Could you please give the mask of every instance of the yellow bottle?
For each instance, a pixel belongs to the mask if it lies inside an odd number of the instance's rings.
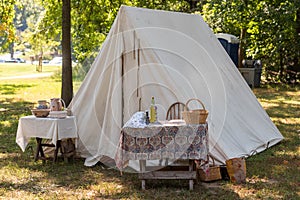
[[[157,107],[156,107],[154,98],[152,95],[150,110],[150,123],[158,122],[157,121]]]

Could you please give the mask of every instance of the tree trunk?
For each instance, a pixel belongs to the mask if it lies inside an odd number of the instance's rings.
[[[279,66],[279,80],[284,81],[283,77],[284,63],[283,58],[284,60],[283,56],[284,58],[283,52],[280,48],[279,53],[279,63],[280,61]]]
[[[190,12],[194,12],[195,10],[199,11],[203,11],[202,10],[203,5],[206,3],[206,0],[186,0],[186,1],[190,6]],[[197,8],[197,4],[198,2],[202,2],[201,3],[200,7]]]
[[[296,40],[294,41],[297,41],[296,44],[297,45],[299,46],[296,48],[298,52],[296,52],[294,59],[294,65],[295,69],[293,70],[298,71],[300,71],[300,65],[299,61],[300,51],[300,41],[299,43],[300,39],[300,8],[298,8],[296,14]]]
[[[296,14],[296,31],[298,35],[299,38],[300,36],[300,8],[298,8]]]
[[[241,68],[243,67],[242,62],[244,59],[244,54],[245,40],[246,32],[246,28],[242,28],[241,31],[240,37],[240,41],[238,53],[238,67]]]
[[[62,98],[65,102],[67,107],[71,101],[73,96],[72,70],[71,53],[71,5],[70,0],[62,0],[63,4],[62,5],[62,58],[63,56],[62,65],[62,93]]]
[[[9,45],[10,55],[11,59],[15,58],[14,57],[14,42],[13,42]]]

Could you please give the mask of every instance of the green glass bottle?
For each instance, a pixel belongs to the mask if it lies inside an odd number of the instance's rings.
[[[155,104],[155,100],[153,96],[152,95],[150,110],[150,123],[154,123],[157,122],[157,106]]]

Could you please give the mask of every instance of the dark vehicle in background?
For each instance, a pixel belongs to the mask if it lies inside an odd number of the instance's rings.
[[[14,59],[7,59],[6,58],[5,63],[18,63],[18,61]]]
[[[6,59],[5,62],[6,63],[25,63],[26,61],[24,59],[20,58],[14,58],[10,59]]]
[[[24,59],[20,58],[15,58],[15,61],[16,59],[18,63],[25,63],[26,61]]]

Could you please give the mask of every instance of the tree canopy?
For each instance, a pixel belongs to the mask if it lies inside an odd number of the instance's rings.
[[[6,50],[10,44],[11,43],[14,41],[15,37],[15,28],[13,22],[15,14],[14,6],[15,2],[15,0],[4,0],[0,1],[0,52]]]
[[[221,32],[236,35],[240,40],[241,51],[240,54],[241,58],[250,59],[261,59],[265,69],[277,71],[281,73],[286,69],[291,69],[299,72],[300,40],[300,0],[233,0],[229,1],[223,0],[123,0],[71,0],[71,22],[72,50],[73,58],[82,62],[89,56],[97,54],[114,20],[121,5],[125,5],[175,11],[194,13],[200,13],[215,33]],[[15,40],[15,29],[25,29],[21,31],[29,33],[23,37],[23,41],[30,45],[37,52],[43,50],[38,50],[41,45],[44,49],[48,44],[48,49],[57,51],[61,49],[62,29],[62,1],[58,0],[15,0],[24,3],[22,9],[14,9],[14,0],[3,0],[0,8],[1,14],[0,37],[0,43],[6,45]],[[19,16],[26,17],[26,27]],[[16,16],[15,23],[12,19]],[[15,15],[13,10],[18,11]]]
[[[241,0],[226,1],[222,0],[208,0],[203,9],[203,15],[205,19],[215,32],[225,32],[240,36],[241,45],[244,45],[245,53],[246,58],[261,59],[265,64],[265,68],[281,72],[282,73],[285,68],[290,68],[296,71],[299,70],[299,64],[298,60],[300,51],[299,32],[300,21],[299,17],[300,1],[294,0]]]

